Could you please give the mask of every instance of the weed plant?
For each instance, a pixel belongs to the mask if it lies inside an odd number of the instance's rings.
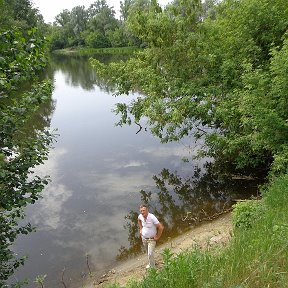
[[[159,270],[152,269],[142,282],[132,281],[125,286],[128,288],[196,288],[249,288],[247,287],[260,288],[266,287],[275,288],[282,288],[287,287],[288,279],[288,214],[287,210],[288,204],[288,175],[284,175],[275,180],[269,187],[262,191],[263,197],[256,205],[254,201],[249,204],[237,204],[235,209],[237,216],[233,215],[233,236],[231,242],[226,247],[218,247],[208,250],[193,249],[188,252],[183,253],[175,257],[169,249],[164,250],[163,257],[164,263],[163,267]],[[115,284],[109,287],[120,287]],[[241,209],[244,215],[241,215]],[[247,205],[251,205],[250,209]]]

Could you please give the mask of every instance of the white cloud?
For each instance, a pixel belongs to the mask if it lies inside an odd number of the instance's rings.
[[[82,183],[88,188],[97,191],[97,194],[93,195],[90,194],[90,197],[94,197],[97,199],[97,203],[116,203],[120,206],[122,201],[126,202],[126,197],[131,197],[135,193],[137,194],[139,191],[139,187],[143,187],[154,184],[151,178],[151,172],[147,171],[135,171],[128,173],[124,176],[118,173],[113,172],[109,173],[92,173],[88,174],[86,173],[80,176]]]
[[[147,165],[147,162],[142,161],[138,160],[124,161],[126,160],[116,162],[115,159],[111,158],[107,158],[103,160],[105,161],[104,162],[110,165],[108,166],[111,167],[113,169],[129,168],[138,167],[143,167]]]

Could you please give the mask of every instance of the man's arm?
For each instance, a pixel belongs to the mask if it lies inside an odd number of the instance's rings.
[[[160,223],[156,224],[157,233],[155,237],[154,236],[154,240],[156,240],[156,241],[160,239],[161,236],[164,229],[164,226],[159,222]]]

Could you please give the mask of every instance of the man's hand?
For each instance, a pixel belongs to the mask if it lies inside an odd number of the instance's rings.
[[[157,233],[155,237],[154,235],[154,240],[157,241],[159,240],[161,236],[164,229],[164,227],[160,222],[156,225],[157,231]]]

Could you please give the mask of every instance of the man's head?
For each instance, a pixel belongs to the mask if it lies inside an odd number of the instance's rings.
[[[146,218],[148,215],[148,206],[145,204],[141,204],[140,207],[140,212],[142,215],[142,216]]]

